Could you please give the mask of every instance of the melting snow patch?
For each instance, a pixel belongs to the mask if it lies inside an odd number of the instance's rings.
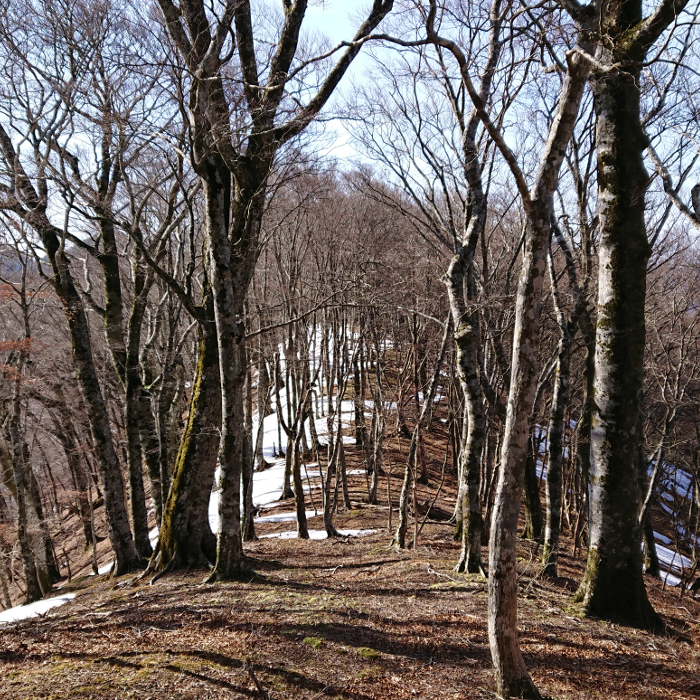
[[[46,614],[51,609],[64,604],[75,598],[76,593],[67,593],[60,596],[42,600],[26,605],[19,606],[3,611],[0,615],[0,624],[6,624],[36,617]]]
[[[662,574],[662,578],[667,585],[672,586],[677,586],[681,584],[681,579],[670,573]]]
[[[285,532],[262,535],[261,538],[297,539],[297,531],[285,531]],[[377,531],[374,529],[369,529],[367,530],[339,530],[338,532],[343,536],[349,536],[358,537],[368,535]],[[323,530],[309,530],[309,538],[313,540],[321,540],[327,538],[327,533]]]
[[[298,517],[294,511],[289,513],[279,513],[254,518],[255,523],[276,523],[296,521]],[[316,516],[318,514],[313,511],[306,511],[307,520]]]

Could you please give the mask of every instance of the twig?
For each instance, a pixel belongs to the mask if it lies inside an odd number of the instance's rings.
[[[448,575],[437,571],[428,563],[427,568],[428,573],[436,575],[436,576],[448,579],[454,582],[461,582],[460,580],[452,577]]]
[[[254,672],[253,665],[249,657],[246,657],[245,664],[245,668],[248,673],[256,686],[259,696],[265,700],[270,700],[269,696]]]
[[[316,579],[317,578],[326,578],[334,575],[339,568],[343,568],[342,564],[331,569],[327,570],[331,572],[325,575],[314,575]]]

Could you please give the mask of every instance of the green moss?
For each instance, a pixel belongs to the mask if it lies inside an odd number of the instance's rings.
[[[356,653],[360,656],[366,659],[371,660],[379,658],[382,655],[377,651],[368,647],[360,647],[356,649]]]
[[[323,643],[323,639],[316,637],[307,637],[302,640],[302,643],[312,647],[314,649],[318,649]]]

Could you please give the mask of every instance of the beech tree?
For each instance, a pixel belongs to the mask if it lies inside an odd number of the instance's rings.
[[[222,400],[222,425],[219,458],[221,470],[220,528],[213,579],[226,579],[238,576],[244,568],[240,526],[240,484],[245,436],[244,430],[243,389],[245,377],[245,354],[244,301],[254,270],[270,172],[284,145],[305,130],[325,105],[367,37],[392,8],[392,0],[377,0],[349,46],[341,50],[341,57],[322,80],[319,88],[305,105],[297,109],[287,97],[288,90],[294,90],[321,58],[297,58],[301,30],[307,7],[306,0],[284,4],[284,19],[272,54],[262,53],[256,42],[250,2],[227,0],[217,18],[209,14],[202,0],[177,6],[172,0],[158,0],[168,33],[188,70],[187,107],[190,123],[191,162],[202,183],[205,200],[207,242],[211,259],[210,272],[217,331]],[[228,67],[234,68],[235,82],[229,82]],[[267,65],[263,55],[270,55]]]
[[[648,601],[641,571],[641,534],[638,521],[640,503],[637,457],[641,440],[639,414],[645,335],[646,268],[651,251],[644,218],[645,194],[649,179],[642,157],[648,142],[641,127],[640,96],[641,65],[656,42],[681,16],[688,0],[664,0],[645,18],[641,0],[626,0],[604,8],[599,16],[593,8],[564,0],[560,2],[583,30],[593,33],[601,26],[605,35],[596,41],[594,53],[587,51],[592,68],[591,83],[595,107],[600,239],[595,364],[595,397],[591,444],[589,544],[586,572],[576,597],[590,614],[650,628],[659,627],[659,618]]]

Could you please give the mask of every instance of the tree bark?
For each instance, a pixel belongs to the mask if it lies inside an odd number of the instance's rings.
[[[615,68],[595,75],[592,83],[596,116],[600,235],[593,422],[591,436],[589,547],[585,575],[575,598],[582,603],[587,614],[646,628],[657,628],[661,622],[648,600],[642,574],[641,531],[638,525],[640,501],[637,461],[638,449],[641,439],[639,420],[645,338],[645,319],[646,269],[651,250],[647,239],[644,215],[645,195],[649,180],[641,154],[648,144],[640,123],[639,63],[632,63],[624,70]],[[642,19],[641,0],[626,0],[608,9],[605,21],[614,38],[610,45],[600,45],[596,55],[599,61],[611,65],[621,60],[638,60],[640,49],[626,36]]]
[[[539,455],[538,448],[534,439],[532,426],[531,425],[528,443],[528,452],[525,466],[524,489],[523,494],[525,517],[525,524],[522,536],[526,539],[541,541],[543,526],[543,513],[540,499],[539,484],[536,468],[537,459]]]
[[[213,315],[213,302],[209,292],[205,297],[204,307],[207,320],[199,325],[199,349],[188,418],[181,440],[170,490],[165,504],[159,538],[150,569],[155,572],[159,571],[213,565],[216,559],[216,541],[209,524],[209,503],[215,472],[221,420],[220,381],[216,331]]]
[[[549,455],[546,482],[546,521],[543,553],[544,573],[549,576],[557,576],[557,550],[561,526],[560,519],[561,507],[564,417],[565,408],[568,402],[568,390],[571,337],[566,331],[559,340],[557,362],[548,432]]]
[[[581,98],[589,70],[587,61],[572,59],[562,89],[557,113],[551,126],[535,183],[523,203],[526,208],[527,226],[522,256],[522,266],[516,297],[516,312],[513,346],[511,378],[501,456],[501,463],[493,511],[489,545],[489,638],[499,694],[504,697],[541,698],[530,677],[521,654],[517,629],[517,595],[516,538],[530,431],[530,416],[536,393],[537,374],[536,359],[542,293],[553,206],[553,194],[558,181],[560,166],[572,134]]]

